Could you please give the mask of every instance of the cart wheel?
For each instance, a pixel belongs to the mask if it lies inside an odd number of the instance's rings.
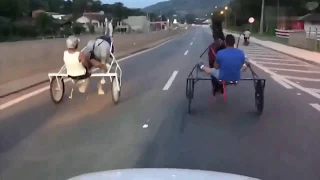
[[[188,98],[188,113],[191,114],[191,105],[192,99],[190,98]]]
[[[62,77],[53,77],[50,83],[50,94],[52,101],[56,104],[60,104],[58,103],[62,102],[64,95],[65,91],[65,87],[64,80]]]
[[[119,102],[121,91],[121,86],[120,85],[120,89],[119,91],[117,86],[119,85],[117,84],[121,85],[120,84],[120,80],[118,78],[118,83],[117,82],[115,77],[112,77],[111,88],[112,102],[113,100],[114,104],[117,104]]]
[[[264,86],[261,80],[257,80],[255,88],[255,102],[256,108],[259,113],[262,113],[263,112],[264,104]]]
[[[187,86],[186,91],[188,102],[188,112],[190,115],[191,111],[191,104],[193,97],[194,93],[193,86],[193,82],[191,80],[187,80]]]

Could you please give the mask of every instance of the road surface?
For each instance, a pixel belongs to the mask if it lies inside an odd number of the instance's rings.
[[[198,82],[196,86],[195,98],[192,105],[193,111],[191,115],[187,115],[187,101],[185,95],[185,84],[188,73],[199,60],[199,56],[211,41],[210,30],[200,27],[192,28],[186,33],[159,47],[120,62],[123,72],[123,85],[121,101],[117,106],[112,105],[110,92],[103,96],[97,94],[97,80],[92,79],[90,88],[86,95],[75,94],[74,100],[69,100],[66,95],[65,101],[57,106],[51,102],[48,91],[44,92],[1,110],[0,119],[0,175],[3,180],[23,179],[27,180],[42,179],[52,180],[65,179],[85,173],[114,169],[151,167],[182,168],[209,170],[232,173],[270,180],[284,179],[297,180],[306,179],[310,180],[319,179],[320,152],[320,113],[316,106],[320,101],[316,88],[320,88],[307,80],[293,80],[291,85],[282,81],[282,76],[291,80],[288,76],[319,78],[317,73],[310,73],[319,69],[309,65],[306,73],[288,71],[276,69],[272,77],[266,73],[271,67],[304,70],[304,66],[299,67],[286,65],[270,64],[288,62],[283,60],[295,60],[290,62],[297,64],[305,64],[297,60],[280,54],[280,61],[272,60],[277,53],[254,44],[244,48],[251,60],[261,68],[254,67],[260,76],[267,79],[265,94],[265,110],[261,116],[257,115],[254,104],[254,91],[252,83],[244,82],[235,87],[228,87],[228,101],[223,103],[223,97],[217,97],[210,103],[210,82]],[[265,56],[269,55],[270,59],[259,60],[259,56]],[[14,95],[8,101],[19,97]],[[30,89],[26,94],[37,89]],[[248,72],[244,77],[250,77]]]

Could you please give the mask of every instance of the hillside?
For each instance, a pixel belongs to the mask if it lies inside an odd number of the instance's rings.
[[[213,11],[215,6],[221,7],[225,6],[229,4],[230,0],[170,0],[168,1],[160,2],[150,6],[144,8],[143,10],[146,12],[159,14],[160,12],[166,14],[170,13],[168,14],[176,13],[179,15],[183,15],[189,13],[197,15],[203,15]]]

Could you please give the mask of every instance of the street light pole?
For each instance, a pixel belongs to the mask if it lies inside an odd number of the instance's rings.
[[[260,27],[260,29],[259,34],[263,34],[263,27],[264,13],[265,0],[262,0],[261,11]]]

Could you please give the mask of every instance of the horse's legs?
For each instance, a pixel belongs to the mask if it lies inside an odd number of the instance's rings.
[[[100,52],[100,57],[101,63],[105,64],[107,67],[107,63],[109,62],[109,55],[110,47],[109,42],[108,44],[105,40],[104,42],[100,44],[99,48]],[[105,82],[104,78],[102,78],[100,82],[99,80],[98,87],[98,94],[103,95],[104,93],[102,86],[103,82]],[[103,69],[103,72],[106,73],[107,71],[107,69]]]

